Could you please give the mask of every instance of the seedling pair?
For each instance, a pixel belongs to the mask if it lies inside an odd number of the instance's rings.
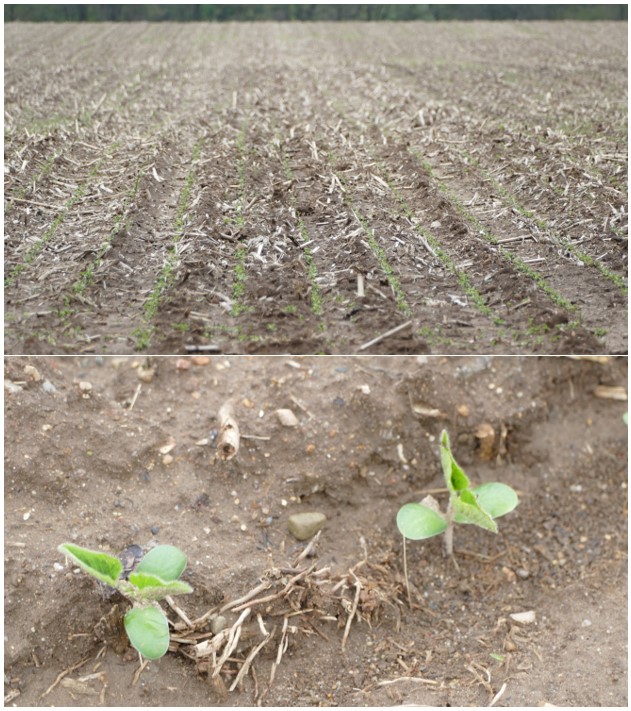
[[[449,502],[446,513],[442,513],[436,500],[430,494],[419,503],[405,504],[399,511],[397,517],[397,525],[404,538],[419,540],[428,538],[444,533],[446,555],[453,555],[453,523],[474,524],[497,534],[496,519],[512,511],[519,504],[516,492],[510,487],[501,483],[493,482],[471,487],[469,478],[455,460],[453,456],[447,431],[443,430],[440,436],[440,455],[445,480],[449,494]]]
[[[132,602],[133,606],[124,617],[125,630],[133,647],[145,658],[152,660],[162,657],[168,650],[170,636],[167,617],[157,602],[171,595],[190,593],[194,591],[189,584],[178,579],[186,566],[186,556],[177,548],[170,545],[160,545],[148,552],[129,575],[128,580],[124,577],[123,565],[117,557],[67,543],[59,546],[58,550],[99,581],[117,590]]]

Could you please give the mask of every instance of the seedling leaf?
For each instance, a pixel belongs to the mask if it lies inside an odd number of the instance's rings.
[[[471,491],[463,491],[459,497],[452,499],[452,505],[454,516],[454,521],[461,523],[474,524],[491,531],[497,534],[497,526],[489,514],[488,514],[480,507]]]
[[[121,561],[114,556],[102,552],[94,551],[80,547],[70,543],[59,545],[58,550],[71,559],[85,571],[100,581],[112,587],[116,587],[117,581],[121,574],[123,569]]]
[[[147,659],[154,660],[161,658],[167,652],[169,644],[169,630],[167,618],[160,608],[153,607],[136,607],[127,612],[124,619],[124,626],[131,643],[138,652]]]
[[[440,437],[440,447],[441,461],[445,480],[450,493],[466,489],[469,485],[469,480],[467,476],[460,466],[456,462],[451,451],[449,436],[446,430],[443,430]]]
[[[491,518],[495,519],[505,515],[517,507],[519,502],[517,494],[511,487],[499,482],[490,482],[472,488],[471,491],[475,496],[478,504]]]
[[[410,503],[401,507],[397,515],[397,526],[402,535],[411,540],[420,540],[437,535],[445,531],[448,526],[446,519],[439,513],[428,507],[422,504],[416,503]]]
[[[177,580],[185,568],[187,560],[183,552],[174,546],[168,545],[160,545],[148,552],[136,568],[137,572],[141,572],[156,576],[167,582]]]
[[[164,599],[168,595],[187,594],[193,592],[192,587],[186,582],[177,580],[169,581],[164,581],[160,577],[143,572],[135,571],[130,574],[129,581],[132,585],[136,586],[141,593],[139,596],[143,599],[158,600]]]

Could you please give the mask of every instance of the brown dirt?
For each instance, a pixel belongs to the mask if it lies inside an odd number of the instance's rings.
[[[7,25],[5,36],[5,351],[16,353],[183,353],[187,347],[214,345],[222,353],[354,353],[373,338],[409,321],[408,327],[368,348],[371,353],[497,354],[627,353],[627,44],[625,23],[474,23],[274,24]],[[365,296],[358,296],[358,274],[364,277]]]
[[[627,706],[627,429],[621,418],[627,403],[594,395],[597,385],[627,386],[627,359],[617,358],[601,363],[563,358],[488,357],[246,358],[215,357],[209,364],[178,370],[175,358],[154,359],[155,373],[150,383],[138,380],[144,358],[74,358],[10,357],[5,364],[5,695],[15,705],[95,706],[255,705],[257,696],[265,705],[486,705],[503,689],[498,706]],[[178,600],[190,617],[247,594],[271,568],[284,568],[304,548],[287,532],[287,516],[305,510],[319,510],[328,516],[312,563],[347,583],[333,594],[329,585],[298,587],[297,597],[257,607],[268,630],[276,628],[276,638],[258,654],[241,687],[223,697],[181,649],[149,664],[133,686],[138,660],[106,623],[112,606],[86,576],[65,568],[56,547],[66,541],[114,552],[153,540],[175,544],[188,554],[187,576],[196,593]],[[457,458],[475,481],[502,480],[519,490],[521,501],[516,511],[500,521],[499,536],[469,526],[455,532],[455,563],[443,557],[439,539],[408,544],[412,608],[408,604],[402,573],[402,550],[394,519],[399,506],[441,485],[436,439],[443,426],[449,429]],[[238,457],[227,464],[216,461],[212,447],[195,444],[213,431],[217,409],[231,396],[237,399],[236,413],[243,434],[270,439],[243,438]],[[227,662],[223,678],[227,687],[261,634],[256,623]],[[295,627],[270,689],[267,684],[278,645],[278,625],[289,609],[297,613],[289,622]],[[356,570],[363,587],[344,653],[340,645],[355,590],[347,572],[364,558],[363,538],[367,561]],[[477,426],[486,422],[497,432],[495,446],[486,454],[476,437]],[[300,423],[295,429],[281,428],[273,411],[292,407]],[[517,624],[509,615],[534,610],[533,624]],[[176,442],[168,465],[158,450],[172,438]],[[411,407],[440,410],[440,417],[415,415]],[[83,662],[42,698],[60,673]]]

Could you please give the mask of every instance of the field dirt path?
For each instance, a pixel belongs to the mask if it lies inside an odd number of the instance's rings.
[[[626,26],[621,23],[475,23],[260,24],[7,25],[5,58],[5,349],[11,353],[179,353],[204,347],[227,353],[626,353],[628,348]]]

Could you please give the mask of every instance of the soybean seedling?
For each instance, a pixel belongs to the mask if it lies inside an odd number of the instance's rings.
[[[426,497],[419,503],[409,503],[402,506],[397,515],[397,527],[405,539],[416,540],[424,539],[445,533],[445,551],[450,557],[453,553],[453,533],[454,523],[473,524],[496,533],[498,529],[495,520],[513,510],[519,503],[517,493],[510,487],[497,481],[471,487],[469,478],[455,460],[453,456],[447,431],[443,430],[440,436],[440,455],[445,480],[449,494],[449,502],[446,513],[441,512],[438,503],[431,495]]]
[[[159,659],[167,652],[170,638],[167,617],[157,602],[171,595],[192,593],[194,589],[187,583],[178,579],[186,566],[186,556],[176,547],[169,545],[160,545],[148,552],[129,575],[128,579],[124,578],[123,564],[116,556],[83,548],[70,543],[59,545],[58,550],[99,581],[117,590],[132,602],[132,608],[125,614],[124,624],[127,635],[133,647],[144,657],[151,660]]]

